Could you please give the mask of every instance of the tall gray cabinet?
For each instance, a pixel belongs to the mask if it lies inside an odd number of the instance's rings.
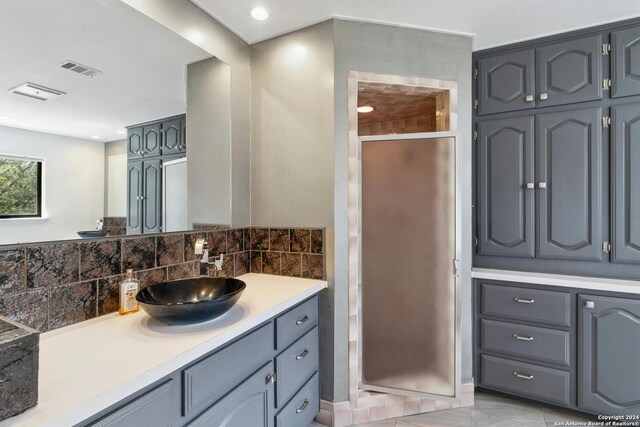
[[[127,145],[128,161],[127,184],[127,234],[157,233],[162,231],[162,170],[163,162],[186,156],[185,115],[166,118],[158,121],[128,127]]]
[[[474,53],[474,136],[476,185],[474,194],[475,242],[474,267],[639,280],[640,274],[640,18]],[[476,376],[481,386],[596,414],[640,414],[640,297],[603,292],[561,289],[552,286],[478,281]],[[568,316],[558,324],[553,316]]]

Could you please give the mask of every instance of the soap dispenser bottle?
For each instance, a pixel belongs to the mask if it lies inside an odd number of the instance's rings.
[[[119,314],[124,315],[137,312],[140,308],[135,297],[140,288],[139,281],[133,277],[133,269],[127,269],[125,278],[120,285],[120,305]]]

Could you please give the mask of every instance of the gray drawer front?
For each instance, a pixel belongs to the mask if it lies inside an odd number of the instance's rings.
[[[569,293],[564,292],[530,289],[487,284],[482,284],[481,307],[482,314],[561,326],[570,326],[571,302]]]
[[[173,395],[172,388],[174,385],[174,380],[170,380],[128,403],[123,407],[117,410],[98,421],[89,425],[96,427],[128,427],[132,426],[143,427],[170,427],[175,417],[172,413],[173,403]]]
[[[190,416],[199,412],[220,398],[226,393],[262,366],[274,356],[273,345],[274,335],[273,324],[269,323],[225,348],[200,361],[183,371],[184,393],[183,400],[184,404],[183,411],[183,416]]]
[[[481,324],[481,346],[482,350],[494,351],[538,360],[566,366],[570,365],[570,339],[569,332],[516,324],[482,319]]]
[[[276,320],[276,344],[279,351],[284,349],[316,325],[318,321],[318,298],[314,297],[280,316]]]
[[[481,355],[481,385],[492,388],[515,393],[523,396],[530,397],[557,404],[570,405],[570,396],[571,392],[570,381],[570,373],[565,371],[484,355]],[[516,374],[526,377],[531,376],[531,379],[519,378]]]
[[[319,411],[319,378],[317,372],[304,386],[284,408],[280,411],[276,417],[276,427],[298,427],[309,426]]]
[[[277,374],[276,389],[276,407],[282,407],[298,390],[318,368],[319,362],[319,347],[318,328],[315,327],[276,358],[276,370]]]

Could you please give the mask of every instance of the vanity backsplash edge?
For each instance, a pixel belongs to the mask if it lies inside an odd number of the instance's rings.
[[[136,277],[141,281],[141,288],[169,280],[198,276],[198,257],[193,249],[198,238],[207,238],[211,257],[225,254],[223,268],[217,276],[233,277],[252,272],[317,279],[325,279],[325,230],[321,228],[245,227],[146,235],[16,245],[0,248],[0,315],[42,332],[65,326],[117,311],[119,307],[119,284],[128,268],[134,269]]]

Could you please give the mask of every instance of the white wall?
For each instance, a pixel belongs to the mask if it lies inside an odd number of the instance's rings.
[[[298,31],[253,45],[251,49],[252,79],[252,102],[251,205],[253,225],[315,227],[326,227],[326,268],[329,290],[321,296],[321,322],[320,329],[322,346],[321,365],[322,398],[332,401],[334,380],[333,263],[333,235],[334,213],[333,203],[334,163],[334,150],[333,85],[334,81],[333,48],[333,22],[327,21]]]
[[[127,165],[126,140],[110,141],[104,145],[105,151],[105,194],[104,198],[105,208],[104,217],[126,217],[127,179]]]
[[[97,220],[103,217],[104,207],[105,149],[103,142],[91,141],[0,126],[0,153],[9,154],[25,155],[45,158],[43,179],[44,193],[43,220],[25,220],[0,219],[0,244],[4,244],[28,241],[40,241],[78,238],[77,231],[94,229]]]
[[[232,190],[231,133],[230,90],[230,66],[216,58],[211,58],[188,65],[187,71],[187,123],[186,127],[187,141],[187,220],[189,225],[196,223],[230,225],[232,221]]]

